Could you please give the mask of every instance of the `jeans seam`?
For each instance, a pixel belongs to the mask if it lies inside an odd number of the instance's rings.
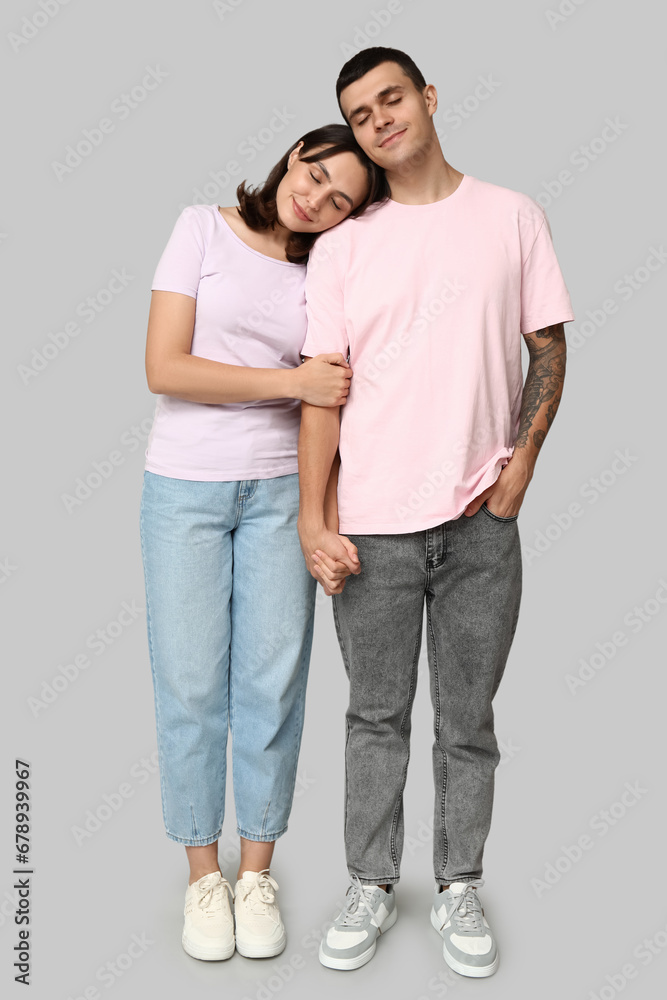
[[[342,635],[337,607],[337,598],[339,595],[334,594],[332,597],[332,606],[335,626],[339,640],[339,644],[341,649],[342,657],[348,677],[350,676],[350,665]]]
[[[344,840],[346,844],[348,840],[347,834],[349,811],[349,785],[347,771],[347,766],[344,769],[344,807],[343,828]],[[350,725],[349,718],[345,718],[346,732],[344,750],[344,760],[346,759],[350,736]]]
[[[201,837],[193,842],[192,838],[186,838],[180,837],[170,832],[170,831],[167,827],[165,833],[169,839],[186,846],[206,846],[219,840],[221,833],[221,828],[213,835],[209,837]]]
[[[405,737],[404,731],[406,722],[410,715],[417,682],[417,667],[421,637],[420,633],[415,644],[408,697],[400,728],[400,736],[407,748],[407,756],[392,822],[390,841],[390,847],[395,868],[395,876],[399,877],[399,865],[396,848],[396,831],[401,803],[407,779],[407,774],[410,757],[410,749]]]
[[[445,801],[447,785],[448,769],[447,754],[445,749],[440,744],[441,702],[439,676],[437,661],[437,647],[433,630],[430,603],[427,599],[427,623],[430,637],[432,642],[433,656],[432,655],[435,690],[435,730],[436,743],[442,755],[443,773],[441,796],[441,818],[443,845],[443,856],[442,867],[443,877],[448,858],[448,840],[446,830],[446,822]]]
[[[228,657],[229,659],[227,692],[228,706],[228,726],[233,738],[234,732],[234,701],[233,690],[234,692],[232,665],[233,618],[232,603],[233,605],[233,572],[232,575],[232,593],[230,596],[230,606],[229,610],[230,622],[230,638],[228,650]]]
[[[304,635],[302,648],[300,674],[302,681],[297,704],[295,721],[293,733],[293,741],[296,751],[289,789],[289,806],[286,819],[290,816],[293,803],[303,731],[305,716],[305,706],[309,668],[312,645],[312,639],[314,631],[314,605],[309,623]]]
[[[471,876],[457,876],[457,875],[446,877],[444,876],[436,878],[436,884],[443,885],[450,885],[455,882],[469,882],[482,877],[481,874],[475,874]]]
[[[243,481],[238,481],[237,485],[238,489],[236,505],[236,516],[235,523],[231,529],[232,533],[238,526],[243,513],[245,494],[241,494],[241,485]]]
[[[279,831],[267,833],[256,834],[246,830],[244,828],[237,826],[237,835],[244,838],[244,839],[262,843],[275,841],[285,833],[288,828],[286,823]]]
[[[155,699],[156,729],[160,778],[160,783],[163,817],[166,829],[168,825],[166,810],[166,804],[167,800],[165,782],[164,771],[161,765],[163,760],[159,700],[157,674],[154,663],[154,649],[151,620],[148,575],[145,571],[146,616],[149,656],[154,685]],[[146,479],[144,475],[144,485],[140,505],[140,542],[144,569],[147,564],[147,557],[145,541],[145,512],[144,507],[145,501]]]
[[[366,885],[376,885],[389,884],[396,885],[401,879],[397,876],[391,876],[389,877],[382,875],[375,877],[360,877],[355,871],[350,871],[350,874],[356,874],[361,884]]]
[[[332,605],[335,627],[338,639],[344,666],[348,678],[351,679],[349,662],[343,639],[337,607],[337,594],[332,595]],[[349,810],[349,785],[347,773],[347,765],[344,768],[344,804],[343,831],[344,841],[347,845],[348,839],[347,833]],[[347,754],[350,737],[350,721],[346,714],[345,721],[346,731],[344,749],[344,761],[347,761]]]

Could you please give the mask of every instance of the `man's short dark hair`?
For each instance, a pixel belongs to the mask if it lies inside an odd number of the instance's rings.
[[[384,62],[395,62],[410,79],[418,91],[422,92],[427,84],[423,75],[415,63],[406,53],[394,48],[377,46],[362,50],[353,56],[341,69],[336,85],[336,93],[340,110],[345,118],[340,101],[341,94],[344,89]]]

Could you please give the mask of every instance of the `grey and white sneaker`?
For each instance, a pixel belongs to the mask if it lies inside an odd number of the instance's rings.
[[[227,960],[235,951],[234,921],[230,903],[233,893],[229,882],[223,878],[219,870],[206,875],[187,887],[184,910],[184,923],[182,935],[182,944],[185,951],[194,958],[207,961]]]
[[[389,885],[386,892],[378,886],[362,884],[356,874],[352,874],[345,899],[345,905],[321,941],[319,952],[320,963],[329,968],[340,970],[350,970],[358,968],[370,961],[376,951],[376,940],[379,934],[389,929],[396,922],[397,914],[393,885]]]
[[[455,882],[441,892],[436,888],[431,915],[431,923],[444,939],[443,954],[446,962],[456,973],[471,977],[488,977],[496,971],[499,961],[497,946],[478,897],[477,888],[484,884],[484,879],[476,879],[468,882]]]

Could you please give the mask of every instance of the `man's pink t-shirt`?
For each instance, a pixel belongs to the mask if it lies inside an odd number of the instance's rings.
[[[193,355],[233,365],[266,368],[294,368],[300,364],[300,352],[306,332],[305,266],[276,260],[247,246],[232,230],[215,205],[190,206],[181,213],[157,268],[151,289],[181,293],[196,298],[195,323],[191,351]],[[301,403],[295,399],[254,400],[224,404],[200,403],[160,394],[146,452],[146,470],[167,477],[204,481],[231,481],[272,478],[298,472],[297,449]]]
[[[320,236],[308,266],[306,285],[308,332],[301,354],[308,356],[337,351],[348,357],[353,371],[349,396],[340,413],[339,531],[362,534],[405,533],[429,528],[460,516],[469,502],[493,483],[512,454],[518,430],[522,391],[521,335],[574,318],[544,210],[528,196],[465,175],[453,194],[437,203],[407,206],[390,200]]]

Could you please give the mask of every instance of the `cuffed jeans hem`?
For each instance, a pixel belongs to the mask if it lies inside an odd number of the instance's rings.
[[[173,841],[189,846],[197,847],[200,846],[206,846],[215,842],[221,837],[221,829],[217,833],[205,838],[204,837],[196,838],[181,838],[167,831],[166,832],[167,837]]]
[[[273,842],[283,835],[287,830],[287,825],[278,832],[274,833],[269,833],[257,834],[242,830],[241,828],[237,827],[237,835],[247,840],[259,842]]]
[[[468,874],[464,876],[454,876],[447,878],[435,876],[435,883],[442,886],[449,885],[455,882],[467,882],[482,878],[482,875],[472,875]]]
[[[396,884],[399,882],[400,876],[396,877],[388,877],[380,876],[375,879],[369,878],[364,878],[357,876],[359,878],[359,882],[363,885],[373,885]],[[351,870],[349,872],[350,875],[357,874]]]

